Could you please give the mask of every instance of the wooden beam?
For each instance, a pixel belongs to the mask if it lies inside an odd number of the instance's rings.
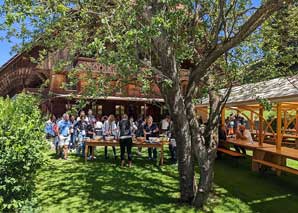
[[[283,134],[287,133],[286,132],[286,127],[288,126],[287,123],[287,110],[285,110],[283,111],[284,115],[284,119],[283,126],[284,126],[283,130]]]
[[[259,105],[259,146],[262,146],[263,144],[263,137],[264,139],[263,134],[263,106]]]
[[[250,130],[253,131],[254,129],[254,116],[253,118],[254,114],[253,111],[250,111]]]
[[[282,135],[281,128],[282,120],[282,116],[281,103],[277,103],[277,131],[276,144],[276,148],[277,150],[281,150]]]
[[[296,126],[295,124],[296,130],[296,135],[298,135],[298,109],[296,112]],[[295,140],[296,145],[296,149],[298,149],[298,139]]]
[[[221,114],[221,125],[225,125],[225,108],[223,108]]]

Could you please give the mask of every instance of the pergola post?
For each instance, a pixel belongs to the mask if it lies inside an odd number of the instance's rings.
[[[296,110],[295,121],[296,136],[297,134],[298,136],[298,110]],[[295,140],[296,148],[298,148],[298,139]]]
[[[221,114],[221,125],[225,125],[225,108],[223,108]]]
[[[281,103],[277,103],[277,131],[276,144],[276,148],[277,150],[281,150],[282,134],[281,130],[282,122],[282,116]]]
[[[282,111],[284,112],[284,125],[283,134],[287,133],[286,132],[286,127],[288,126],[287,121],[287,110]]]
[[[250,111],[250,127],[251,133],[254,129],[254,124],[253,111]]]
[[[262,146],[263,144],[263,106],[260,105],[259,108],[259,146]]]

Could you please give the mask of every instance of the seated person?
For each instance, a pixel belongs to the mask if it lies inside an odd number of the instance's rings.
[[[227,131],[225,125],[222,124],[218,129],[218,134],[219,140],[218,147],[223,147],[225,148],[224,144],[226,141],[227,135]]]
[[[218,147],[226,149],[230,149],[229,148],[226,143],[227,136],[227,132],[226,128],[224,124],[221,124],[218,129]],[[221,153],[219,152],[217,152],[217,156],[220,158],[221,157]]]
[[[237,129],[236,133],[236,137],[237,139],[248,140],[248,142],[253,143],[253,142],[250,131],[245,128],[245,125],[239,125],[239,127]],[[235,144],[234,148],[235,146],[236,151],[240,153],[240,150],[242,150],[242,153],[245,154],[246,154],[246,152],[245,148],[244,148],[240,146],[236,146]]]
[[[253,143],[253,141],[250,131],[247,129],[246,129],[245,125],[239,125],[239,127],[237,131],[236,132],[236,138],[242,139],[244,140],[248,140],[249,143]]]

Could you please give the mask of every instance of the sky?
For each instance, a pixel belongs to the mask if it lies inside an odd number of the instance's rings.
[[[4,40],[0,39],[0,66],[1,66],[8,61],[11,57],[15,55],[15,53],[12,53],[11,55],[11,50],[14,45],[19,43],[20,42],[16,39],[11,39],[11,43],[6,40]],[[7,34],[5,32],[0,30],[0,38],[1,38]],[[0,0],[0,6],[2,5],[4,0]],[[2,22],[3,18],[4,17],[0,17],[0,22]]]
[[[11,38],[11,42],[9,42],[6,40],[5,39],[3,40],[0,39],[0,67],[5,63],[12,57],[16,54],[15,53],[11,53],[12,49],[12,48],[14,45],[19,43],[20,41],[14,38]],[[256,6],[260,5],[261,0],[253,0],[252,3]],[[0,38],[6,35],[5,32],[0,30]],[[0,0],[0,6],[2,5],[4,0]],[[3,17],[0,17],[0,22],[2,21]]]

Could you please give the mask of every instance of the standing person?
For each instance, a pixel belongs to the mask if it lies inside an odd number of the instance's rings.
[[[173,122],[170,118],[169,127],[168,135],[167,135],[170,139],[169,149],[171,157],[171,161],[174,163],[178,162],[177,161],[177,156],[176,152],[177,154],[176,144],[175,133],[173,125]]]
[[[132,156],[131,152],[132,144],[132,132],[134,127],[131,125],[133,125],[128,119],[128,117],[125,113],[122,117],[122,119],[119,123],[119,137],[120,141],[121,157],[121,166],[122,168],[125,164],[125,156],[124,158],[125,153],[125,149],[127,150],[128,160],[128,166],[131,167],[132,161]]]
[[[57,119],[53,126],[53,130],[55,135],[54,144],[57,157],[58,155],[59,157],[59,145],[58,147],[59,143],[59,131],[58,122]]]
[[[45,128],[46,138],[49,144],[51,149],[54,150],[55,144],[55,137],[54,126],[56,122],[56,117],[53,115],[52,114],[49,118],[49,119],[46,123]]]
[[[108,121],[108,117],[109,116],[106,115],[102,116],[101,121],[103,124],[104,124],[107,119]]]
[[[130,124],[130,125],[132,129],[132,135],[136,135],[136,132],[138,128],[137,127],[136,123],[134,122],[134,118],[132,117],[131,116],[129,120]],[[119,123],[120,125],[120,122]]]
[[[103,134],[103,124],[100,117],[98,117],[96,122],[94,126],[94,128],[96,136],[102,136]]]
[[[143,116],[142,116],[137,120],[136,124],[137,128],[136,133],[136,137],[144,137],[144,126],[146,122],[143,120]],[[142,155],[142,147],[138,147],[137,155],[140,156]]]
[[[59,158],[62,158],[62,154],[65,160],[67,160],[68,154],[68,148],[70,140],[70,130],[71,124],[69,120],[69,116],[66,112],[63,116],[62,120],[60,120],[58,124],[59,132]]]
[[[229,118],[228,125],[227,123],[228,129],[228,135],[232,135],[236,132],[234,130],[236,125],[235,124],[235,119],[232,113]]]
[[[84,110],[81,110],[78,117],[77,116],[77,121],[80,121],[82,116],[85,118],[83,119],[86,119],[86,115]]]
[[[90,123],[88,123],[86,130],[86,137],[92,139],[94,138],[95,133],[93,125]],[[89,149],[88,152],[89,157],[87,158],[90,160],[94,158],[95,160],[95,155],[93,158],[92,156],[92,152],[96,150],[92,150],[96,148],[95,147],[89,146],[88,149]],[[85,151],[85,148],[84,149]]]
[[[74,150],[75,146],[75,129],[74,127],[76,123],[76,120],[74,115],[71,115],[70,118],[71,127],[70,128],[70,142],[69,147],[68,147],[70,151]]]
[[[148,116],[146,120],[146,124],[144,126],[144,135],[146,138],[146,140],[149,140],[149,137],[157,137],[158,135],[159,130],[158,126],[154,123],[153,124],[153,120],[152,116]],[[148,154],[149,160],[156,160],[157,156],[157,152],[156,148],[148,148]],[[153,153],[153,159],[152,156],[152,151]]]
[[[170,117],[167,115],[161,122],[161,133],[166,134],[167,134],[168,129],[169,131],[170,122],[169,124],[170,120]]]
[[[116,137],[117,135],[117,126],[116,124],[114,115],[111,114],[105,122],[103,128],[104,132],[104,136],[112,136]],[[105,159],[108,159],[108,150],[106,145],[105,148]],[[113,148],[113,152],[115,160],[117,159],[115,146],[111,147]]]
[[[79,121],[76,123],[76,127],[78,134],[78,140],[77,153],[79,156],[82,151],[83,158],[85,155],[85,147],[84,140],[86,136],[88,123],[87,122],[85,118],[85,114],[83,114],[81,113],[79,118],[77,120]]]
[[[87,118],[87,122],[92,125],[96,122],[95,116],[93,115],[93,111],[90,109],[89,108]]]

